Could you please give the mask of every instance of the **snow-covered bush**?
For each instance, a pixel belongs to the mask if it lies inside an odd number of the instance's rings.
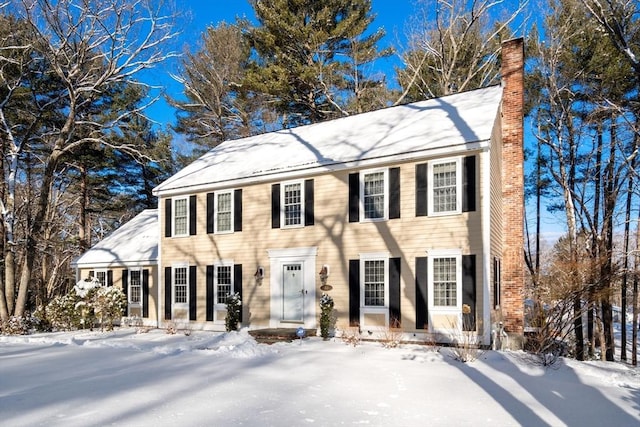
[[[46,307],[47,319],[50,323],[52,328],[59,330],[83,329],[87,328],[92,329],[99,323],[102,328],[113,329],[115,320],[120,318],[127,305],[127,298],[119,287],[104,287],[95,279],[79,281],[67,295],[57,297]]]
[[[7,335],[26,335],[36,328],[38,324],[38,319],[32,316],[28,315],[23,317],[16,316],[12,316],[5,322],[0,322],[0,333]]]
[[[127,306],[127,298],[121,289],[116,287],[98,287],[91,290],[87,295],[90,296],[90,304],[92,305],[94,312],[100,323],[102,329],[112,330],[116,319],[120,319]]]
[[[332,297],[325,293],[323,293],[320,299],[320,306],[321,310],[320,321],[320,332],[323,339],[328,339],[330,334],[330,330],[333,324],[334,320],[333,315],[334,301]]]
[[[233,331],[237,330],[238,325],[241,321],[240,316],[240,311],[242,304],[239,293],[237,293],[227,295],[225,323],[226,331]]]

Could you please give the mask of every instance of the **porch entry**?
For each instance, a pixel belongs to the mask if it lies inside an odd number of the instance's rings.
[[[270,262],[270,327],[278,328],[287,327],[295,327],[316,328],[316,310],[315,306],[316,292],[316,265],[317,247],[302,248],[273,249],[268,251]]]

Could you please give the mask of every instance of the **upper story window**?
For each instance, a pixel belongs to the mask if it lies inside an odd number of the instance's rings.
[[[292,181],[280,183],[272,184],[271,191],[271,204],[272,228],[293,228],[314,225],[315,218],[314,213],[314,179],[305,179],[307,180]]]
[[[225,192],[221,192],[215,193],[216,201],[215,205],[216,207],[215,217],[216,233],[233,232],[233,194],[230,190]]]
[[[174,205],[173,208],[174,215],[173,218],[173,236],[184,236],[188,234],[188,217],[189,213],[188,204],[188,198],[184,197],[185,198],[177,198],[173,200]]]
[[[386,171],[374,171],[376,172],[363,173],[362,184],[363,219],[382,219],[386,218],[385,200],[386,198]]]
[[[461,175],[460,158],[456,159],[439,161],[430,163],[430,189],[429,194],[431,203],[429,203],[430,210],[432,215],[461,213],[461,183],[462,185]]]
[[[476,164],[477,154],[464,157],[458,157],[435,160],[425,163],[417,164],[415,171],[415,208],[416,216],[429,216],[450,215],[476,211]]]
[[[361,171],[349,174],[349,222],[364,222],[400,218],[400,167]]]
[[[206,194],[206,232],[209,234],[215,233],[220,234],[238,232],[242,231],[243,192],[241,188],[233,190],[229,189]]]
[[[284,227],[302,226],[303,216],[303,203],[304,194],[302,190],[302,182],[292,182],[283,184],[284,191],[282,193],[282,207],[283,223]]]

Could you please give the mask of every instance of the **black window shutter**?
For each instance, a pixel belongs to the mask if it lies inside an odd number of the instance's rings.
[[[208,235],[214,233],[214,229],[215,207],[215,193],[207,193],[206,198],[206,231]]]
[[[107,286],[113,286],[113,271],[111,270],[107,270]]]
[[[207,265],[206,268],[206,321],[213,321],[214,319],[214,265]]]
[[[165,320],[170,320],[172,317],[172,267],[165,267],[165,279],[164,312]]]
[[[280,228],[280,184],[272,184],[272,193],[271,197],[272,207],[271,214],[272,212],[272,228]]]
[[[349,196],[348,206],[349,210],[349,222],[359,222],[359,198],[360,194],[359,173],[351,173],[348,178]]]
[[[243,295],[242,290],[243,292],[242,273],[242,264],[234,264],[234,292],[239,294],[240,301],[243,301]],[[242,303],[240,307],[239,322],[241,327],[243,316],[243,309],[244,303]]]
[[[165,200],[165,237],[171,237],[172,233],[172,201],[170,198],[166,199]]]
[[[242,189],[236,189],[234,192],[234,232],[238,232],[242,231],[242,208],[243,210],[242,201]]]
[[[389,258],[389,315],[390,327],[399,327],[401,324],[400,287],[401,271],[401,258]]]
[[[349,320],[350,326],[359,326],[360,320],[360,274],[359,270],[360,266],[360,262],[357,258],[356,260],[349,260]]]
[[[476,156],[468,156],[464,158],[463,175],[463,193],[462,212],[471,212],[476,210]]]
[[[305,226],[310,226],[314,225],[314,179],[307,179],[304,184],[304,188],[305,206],[305,216],[304,220],[305,222]]]
[[[122,273],[122,290],[124,294],[127,299],[127,304],[123,311],[123,316],[128,316],[128,306],[129,308],[128,299],[128,270],[123,268]]]
[[[196,235],[197,226],[196,209],[196,197],[197,196],[193,195],[189,197],[189,234],[192,235]]]
[[[416,216],[428,216],[428,166],[427,162],[422,164],[417,164],[416,167],[415,177],[416,185]]]
[[[142,318],[148,318],[149,316],[149,269],[144,269],[142,273]]]
[[[462,303],[470,306],[472,312],[468,315],[463,315],[464,320],[463,323],[464,330],[476,330],[476,318],[475,320],[476,312],[476,255],[462,255]]]
[[[189,320],[197,320],[197,266],[190,266],[189,269]]]
[[[95,272],[92,270],[90,270],[88,274],[89,275],[89,279],[91,279],[95,276]]]
[[[428,319],[428,257],[416,257],[415,261],[416,265],[416,275],[415,279],[416,293],[416,329],[427,329]]]
[[[389,219],[393,219],[400,218],[400,190],[401,192],[400,183],[400,167],[389,168]]]

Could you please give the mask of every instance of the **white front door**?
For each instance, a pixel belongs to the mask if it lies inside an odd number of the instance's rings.
[[[269,326],[275,328],[290,328],[302,326],[308,329],[316,328],[316,279],[317,271],[316,267],[317,247],[299,247],[296,248],[272,249],[268,250],[270,261],[270,307]]]
[[[292,263],[282,265],[282,279],[283,293],[282,291],[283,300],[282,311],[283,321],[302,322],[304,318],[303,308],[304,306],[304,294],[305,292],[303,278],[302,264],[298,263]]]

